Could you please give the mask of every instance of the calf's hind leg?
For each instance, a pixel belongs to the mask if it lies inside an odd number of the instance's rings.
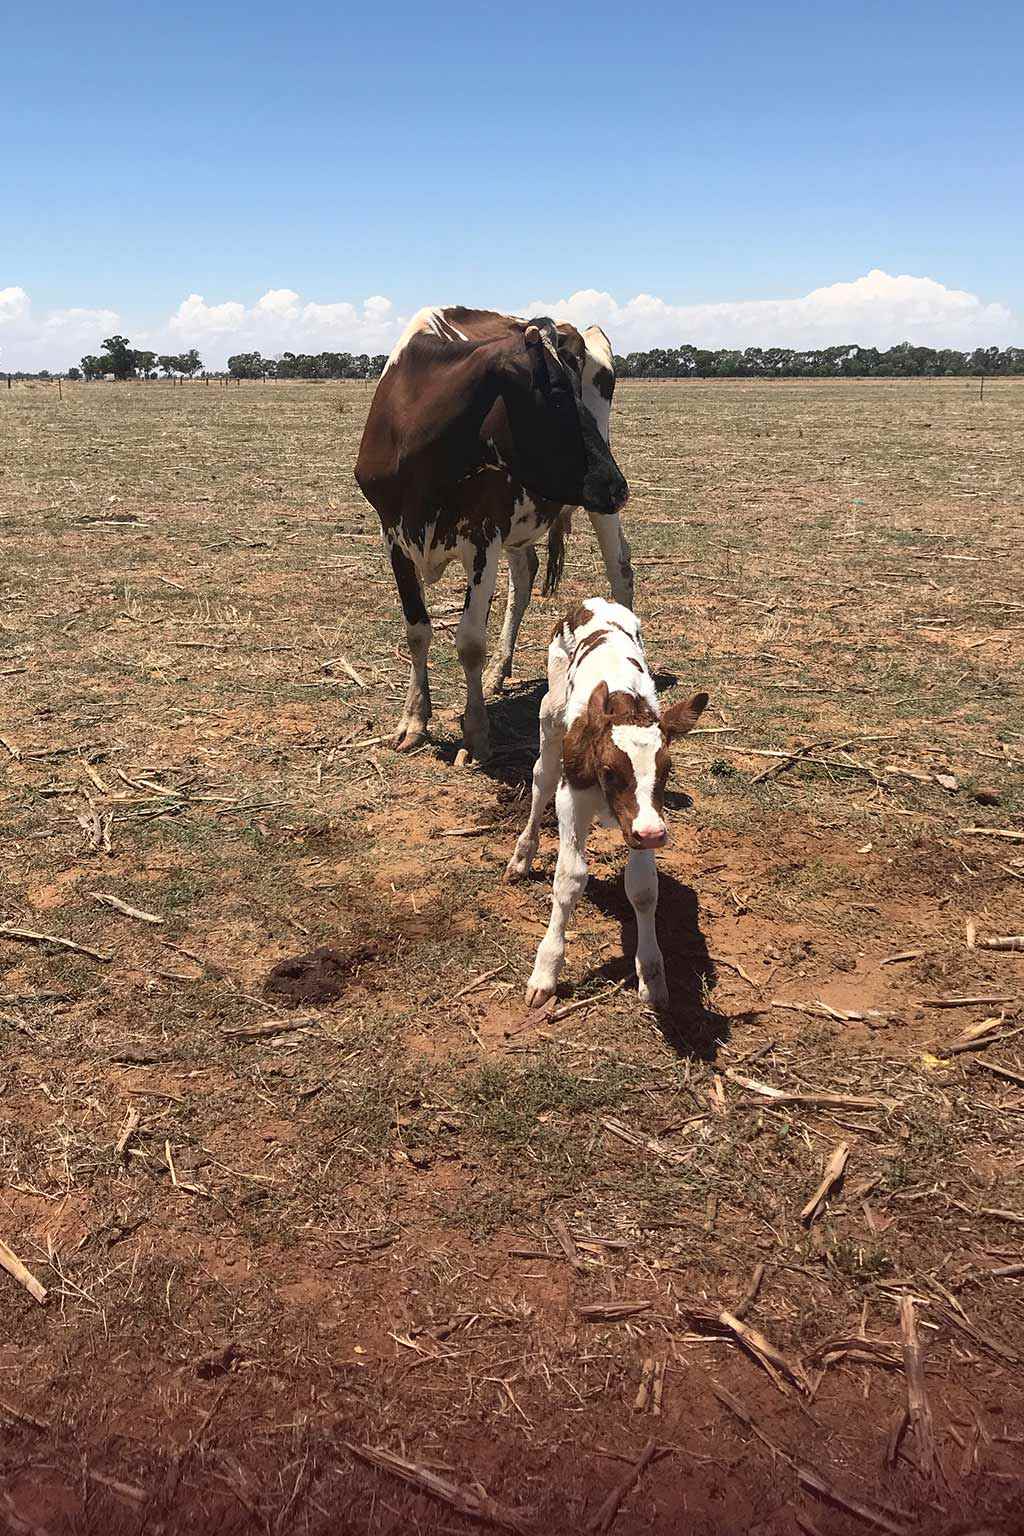
[[[427,667],[427,660],[432,634],[432,627],[425,603],[422,583],[413,563],[396,544],[391,543],[388,550],[405,618],[407,639],[411,662],[410,682],[404,708],[392,741],[393,748],[405,752],[421,744],[426,739],[427,725],[432,713]]]

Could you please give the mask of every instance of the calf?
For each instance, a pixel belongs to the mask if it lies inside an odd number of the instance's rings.
[[[703,692],[660,711],[654,681],[646,664],[639,619],[623,606],[594,597],[570,614],[555,630],[548,652],[548,689],[540,710],[540,753],[534,767],[530,816],[505,873],[510,880],[525,877],[536,854],[542,815],[554,795],[559,829],[559,851],[554,880],[552,914],[527,986],[526,1005],[537,1008],[553,995],[564,961],[564,933],[587,881],[586,840],[595,817],[604,826],[619,826],[629,853],[625,876],[626,892],[638,920],[636,966],[640,998],[654,1007],[666,1007],[669,997],[655,925],[658,888],[654,850],[667,843],[668,832],[661,810],[671,766],[669,742],[693,729],[709,698]]]

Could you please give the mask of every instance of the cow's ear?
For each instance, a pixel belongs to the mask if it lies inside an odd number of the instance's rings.
[[[670,740],[686,734],[693,729],[708,703],[708,695],[702,691],[687,700],[674,703],[661,713],[660,723],[666,735]]]
[[[596,685],[591,694],[588,705],[588,724],[595,729],[601,729],[606,715],[609,696],[609,687],[607,681],[602,681]]]

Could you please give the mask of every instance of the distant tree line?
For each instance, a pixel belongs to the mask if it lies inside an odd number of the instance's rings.
[[[383,372],[387,359],[386,353],[371,357],[366,354],[354,355],[344,352],[323,352],[313,355],[284,352],[279,359],[263,358],[258,350],[233,356],[228,359],[228,372],[233,378],[248,379],[367,379],[377,377]]]
[[[887,350],[849,345],[800,350],[777,347],[709,350],[686,345],[675,348],[657,348],[614,358],[618,378],[665,378],[902,377],[1024,374],[1024,347],[978,348],[971,352],[934,348],[903,342]]]
[[[120,381],[135,378],[156,379],[158,367],[167,378],[176,375],[192,377],[204,367],[197,349],[193,348],[181,355],[159,355],[152,351],[133,349],[127,337],[117,335],[104,339],[102,354],[82,356],[79,368],[68,369],[68,379],[84,378],[90,380],[111,376]]]
[[[1024,375],[1024,346],[977,348],[969,352],[901,343],[888,349],[845,345],[799,350],[779,347],[705,350],[692,345],[636,351],[615,358],[617,377],[643,379],[853,377],[934,377]],[[386,366],[387,356],[325,351],[314,354],[285,352],[278,358],[264,358],[258,350],[234,355],[228,359],[227,376],[237,380],[366,380],[378,377]],[[204,370],[196,347],[178,356],[133,348],[127,337],[116,335],[105,339],[101,354],[82,356],[79,367],[66,370],[68,379],[155,379],[161,371],[164,377],[192,378]],[[17,377],[51,378],[49,369],[34,374],[20,372]]]

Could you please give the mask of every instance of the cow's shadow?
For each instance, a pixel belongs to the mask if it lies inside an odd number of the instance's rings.
[[[656,923],[659,943],[662,950],[670,1000],[667,1009],[657,1011],[658,1026],[667,1044],[681,1056],[713,1062],[719,1047],[729,1041],[730,1019],[713,1008],[709,999],[717,977],[700,924],[698,896],[690,886],[683,884],[663,868],[659,868],[659,893]],[[637,931],[635,915],[627,897],[621,871],[609,878],[590,877],[584,899],[593,902],[601,912],[620,923],[621,952],[588,975],[617,981],[627,977],[634,986]]]

